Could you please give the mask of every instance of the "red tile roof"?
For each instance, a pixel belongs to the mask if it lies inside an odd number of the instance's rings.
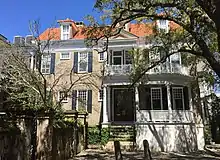
[[[60,37],[61,33],[60,28],[49,28],[43,32],[39,37],[40,40],[60,40],[61,38]]]
[[[139,37],[141,37],[148,36],[153,34],[153,30],[155,26],[155,23],[142,23],[132,24],[133,23],[129,24],[129,32]],[[57,22],[70,22],[72,26],[73,31],[73,35],[72,35],[71,39],[85,39],[86,37],[84,30],[86,28],[81,26],[79,27],[78,28],[75,24],[75,22],[69,19],[65,19],[67,20],[60,20]],[[40,35],[40,40],[46,40],[50,39],[55,40],[60,40],[60,35],[61,33],[60,28],[49,28]],[[171,30],[175,30],[176,29],[180,27],[175,23],[170,21],[169,26]]]

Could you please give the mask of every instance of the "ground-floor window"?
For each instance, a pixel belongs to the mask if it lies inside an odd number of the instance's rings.
[[[184,98],[183,87],[172,87],[172,93],[173,105],[173,109],[178,110],[183,110],[185,109],[184,102]]]
[[[151,109],[154,110],[161,110],[163,108],[162,99],[162,90],[159,86],[158,88],[151,88]]]
[[[188,87],[180,86],[171,86],[170,92],[168,95],[167,91],[167,87],[165,85],[161,86],[149,86],[151,85],[143,87],[142,85],[139,89],[139,104],[140,110],[168,110],[168,100],[170,99],[171,102],[170,103],[173,110],[188,110],[189,108],[189,102]],[[169,95],[170,97],[167,96]]]
[[[86,109],[87,103],[87,90],[78,90],[77,103],[78,110],[80,108]]]

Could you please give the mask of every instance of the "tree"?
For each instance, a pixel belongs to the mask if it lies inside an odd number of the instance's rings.
[[[5,111],[10,118],[16,119],[18,115],[32,117],[31,142],[32,148],[30,147],[32,159],[36,159],[37,123],[37,117],[42,114],[44,115],[48,115],[50,119],[50,128],[53,125],[59,124],[63,125],[64,120],[64,111],[62,107],[62,101],[67,97],[72,97],[72,90],[80,84],[95,86],[95,82],[91,79],[96,79],[98,75],[94,74],[76,74],[72,65],[62,68],[62,71],[58,72],[54,71],[55,63],[55,53],[50,52],[55,42],[57,46],[59,44],[55,41],[51,41],[54,37],[53,29],[50,30],[47,41],[41,41],[39,38],[40,32],[39,21],[34,21],[30,23],[30,31],[33,36],[32,43],[16,45],[10,45],[10,47],[1,48],[0,52],[3,60],[0,70],[2,75],[3,75],[0,80],[0,88],[4,93],[3,107],[1,110]],[[48,65],[50,61],[50,71],[53,70],[54,72],[50,72],[52,74],[44,74],[42,66]],[[58,92],[62,90],[62,95],[58,97]],[[14,125],[18,125],[16,121]]]
[[[95,6],[98,11],[104,14],[102,17],[103,22],[110,21],[111,21],[111,25],[106,28],[103,23],[100,25],[90,16],[91,26],[97,28],[98,25],[98,32],[94,32],[93,28],[93,32],[89,32],[88,39],[95,41],[102,39],[103,37],[108,39],[110,37],[118,33],[121,28],[127,23],[133,21],[139,21],[150,22],[158,20],[168,20],[173,22],[179,25],[178,29],[163,34],[157,33],[147,38],[158,42],[162,48],[167,49],[174,52],[189,53],[199,57],[203,57],[207,61],[210,66],[216,73],[220,78],[220,62],[218,59],[220,53],[212,54],[216,52],[220,52],[220,21],[218,15],[220,15],[220,1],[216,0],[208,0],[210,1],[202,0],[177,0],[179,1],[173,0],[97,0]],[[142,70],[140,75],[144,75],[149,68]],[[166,57],[161,59],[162,62],[168,56],[168,52]],[[102,34],[95,34],[101,32],[99,31],[102,30]],[[141,76],[137,77],[140,78]]]

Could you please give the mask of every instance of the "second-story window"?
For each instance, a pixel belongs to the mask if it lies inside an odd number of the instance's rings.
[[[122,65],[123,63],[123,56],[122,51],[113,51],[113,56],[112,57],[113,61],[113,65]]]
[[[51,60],[51,56],[49,55],[42,55],[41,64],[41,72],[44,74],[50,74],[50,70]]]
[[[70,26],[68,25],[63,25],[63,40],[71,39],[70,38]]]
[[[79,55],[78,60],[78,72],[87,72],[88,70],[88,53],[86,52],[79,52],[78,57]]]

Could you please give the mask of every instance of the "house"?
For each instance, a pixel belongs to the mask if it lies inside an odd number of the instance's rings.
[[[86,110],[89,114],[88,119],[89,125],[95,125],[101,123],[103,127],[125,126],[132,126],[134,130],[135,143],[139,149],[143,149],[142,143],[144,139],[148,139],[151,150],[160,151],[191,151],[204,148],[204,142],[203,123],[201,117],[195,110],[192,101],[191,91],[192,87],[191,84],[192,78],[189,73],[188,68],[182,64],[181,54],[177,53],[169,57],[166,62],[151,69],[146,74],[147,81],[136,84],[131,88],[132,83],[129,76],[133,68],[132,60],[128,53],[132,49],[142,49],[146,48],[151,44],[146,44],[143,37],[153,34],[153,28],[152,24],[127,24],[120,34],[110,39],[109,42],[108,52],[98,54],[96,49],[87,47],[84,42],[85,36],[83,32],[85,25],[81,22],[74,22],[72,19],[58,20],[59,28],[50,28],[46,30],[39,36],[42,41],[51,40],[52,44],[48,50],[53,54],[42,56],[42,62],[41,69],[44,74],[47,74],[48,78],[56,77],[61,77],[55,94],[58,99],[63,97],[63,88],[58,86],[68,86],[70,83],[69,73],[72,69],[74,73],[71,77],[75,80],[80,79],[74,86],[70,95],[63,100],[63,107],[67,112],[73,110]],[[174,23],[166,21],[160,21],[155,24],[161,29],[167,30],[178,27]],[[155,55],[150,55],[150,61],[156,61],[161,54]]]

